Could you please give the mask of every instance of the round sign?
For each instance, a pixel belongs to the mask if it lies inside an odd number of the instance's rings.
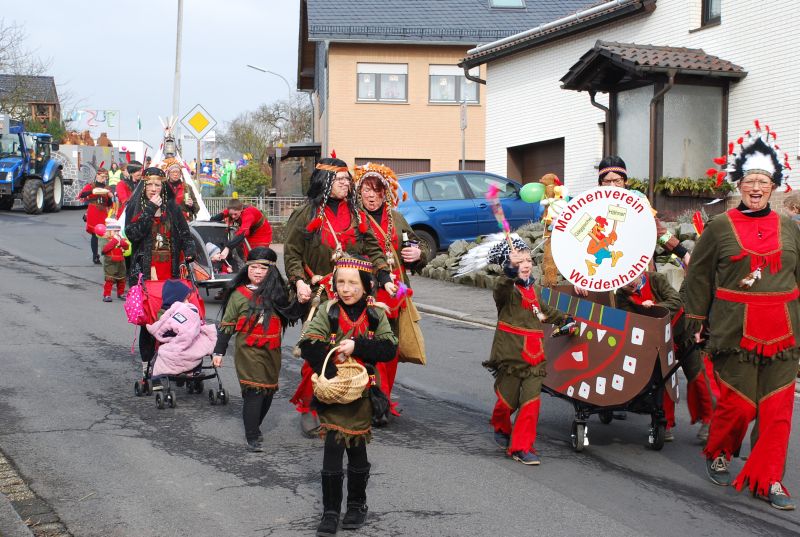
[[[579,287],[593,291],[610,291],[628,284],[646,269],[653,255],[656,241],[656,226],[652,210],[647,199],[635,192],[616,187],[601,186],[588,191],[572,199],[554,220],[551,237],[553,258],[559,271],[570,282]]]

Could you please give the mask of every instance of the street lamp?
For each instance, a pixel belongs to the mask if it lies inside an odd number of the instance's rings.
[[[264,69],[260,67],[249,64],[246,64],[247,67],[258,71],[276,76],[282,79],[287,87],[289,98],[288,102],[289,110],[289,120],[287,128],[287,147],[290,142],[292,127],[292,97],[293,93],[289,81],[283,76],[275,72],[268,70]]]

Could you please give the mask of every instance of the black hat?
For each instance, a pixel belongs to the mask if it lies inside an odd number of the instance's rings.
[[[165,282],[162,289],[162,308],[167,309],[176,302],[181,302],[190,294],[191,289],[181,281],[176,279],[170,279]]]
[[[143,177],[149,177],[156,176],[162,178],[166,178],[165,172],[157,167],[147,167],[143,172]]]
[[[127,165],[127,170],[129,174],[133,174],[142,169],[142,165],[141,162],[135,160],[131,160]]]

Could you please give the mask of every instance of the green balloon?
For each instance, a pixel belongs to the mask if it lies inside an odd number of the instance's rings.
[[[526,184],[520,189],[520,198],[524,201],[530,203],[538,203],[543,198],[545,189],[543,184],[534,182]]]

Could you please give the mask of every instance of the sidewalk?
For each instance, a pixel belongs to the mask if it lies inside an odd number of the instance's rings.
[[[479,288],[411,275],[411,287],[414,291],[413,300],[419,311],[440,316],[476,323],[492,328],[496,325],[497,313],[491,289]]]

